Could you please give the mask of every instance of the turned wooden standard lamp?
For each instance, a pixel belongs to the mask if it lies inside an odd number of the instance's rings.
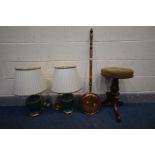
[[[41,97],[40,93],[46,90],[47,87],[45,82],[43,79],[41,71],[41,67],[21,67],[19,68],[15,68],[15,83],[14,94],[20,96],[29,96],[26,100],[26,104],[28,107],[30,111],[30,115],[33,117],[39,115],[41,111],[41,107],[43,103],[42,97]]]
[[[60,103],[61,101],[63,105],[63,110],[65,114],[71,114],[73,111],[73,93],[79,91],[81,88],[81,84],[79,76],[77,71],[76,66],[57,66],[54,71],[52,83],[52,89],[51,87],[52,92],[59,93],[57,94],[62,94]]]

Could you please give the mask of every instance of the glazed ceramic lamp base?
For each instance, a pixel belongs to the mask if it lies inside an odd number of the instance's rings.
[[[43,99],[40,95],[33,95],[29,96],[26,100],[26,105],[30,112],[30,116],[32,117],[36,117],[36,116],[40,115],[41,111],[42,111]]]
[[[63,104],[63,112],[68,115],[72,114],[73,111],[74,97],[72,93],[67,93],[69,94],[63,94],[61,100]]]

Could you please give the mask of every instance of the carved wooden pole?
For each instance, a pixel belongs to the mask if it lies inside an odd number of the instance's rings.
[[[90,34],[90,47],[89,60],[89,92],[92,92],[92,64],[93,50],[93,30],[91,27]]]

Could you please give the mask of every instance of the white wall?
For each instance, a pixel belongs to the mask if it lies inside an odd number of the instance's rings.
[[[54,66],[60,64],[76,64],[83,84],[83,88],[81,92],[82,93],[88,90],[88,64],[89,42],[89,31],[90,27],[0,27],[0,96],[13,95],[13,85],[15,76],[14,72],[14,68],[18,66],[31,65],[37,65],[41,66],[45,78],[50,82]],[[120,80],[120,88],[121,92],[135,92],[139,93],[144,92],[155,92],[155,27],[93,27],[94,31],[94,76],[93,91],[97,93],[105,93],[106,89],[105,79],[100,76],[100,71],[102,67],[115,66],[128,67],[134,69],[135,75],[133,79]]]

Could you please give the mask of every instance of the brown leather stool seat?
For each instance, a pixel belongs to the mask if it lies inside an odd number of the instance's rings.
[[[110,92],[107,92],[106,95],[107,97],[104,103],[102,104],[107,105],[112,105],[114,113],[115,113],[116,120],[119,122],[120,122],[120,116],[118,111],[119,101],[119,79],[125,79],[132,78],[134,73],[134,71],[133,70],[128,68],[112,67],[109,67],[101,69],[101,75],[107,78],[112,78],[112,82],[110,88]]]
[[[109,68],[105,68],[101,69],[101,75],[107,77],[112,78],[125,79],[132,78],[134,73],[135,72],[131,69],[127,68],[113,67],[107,67]]]

